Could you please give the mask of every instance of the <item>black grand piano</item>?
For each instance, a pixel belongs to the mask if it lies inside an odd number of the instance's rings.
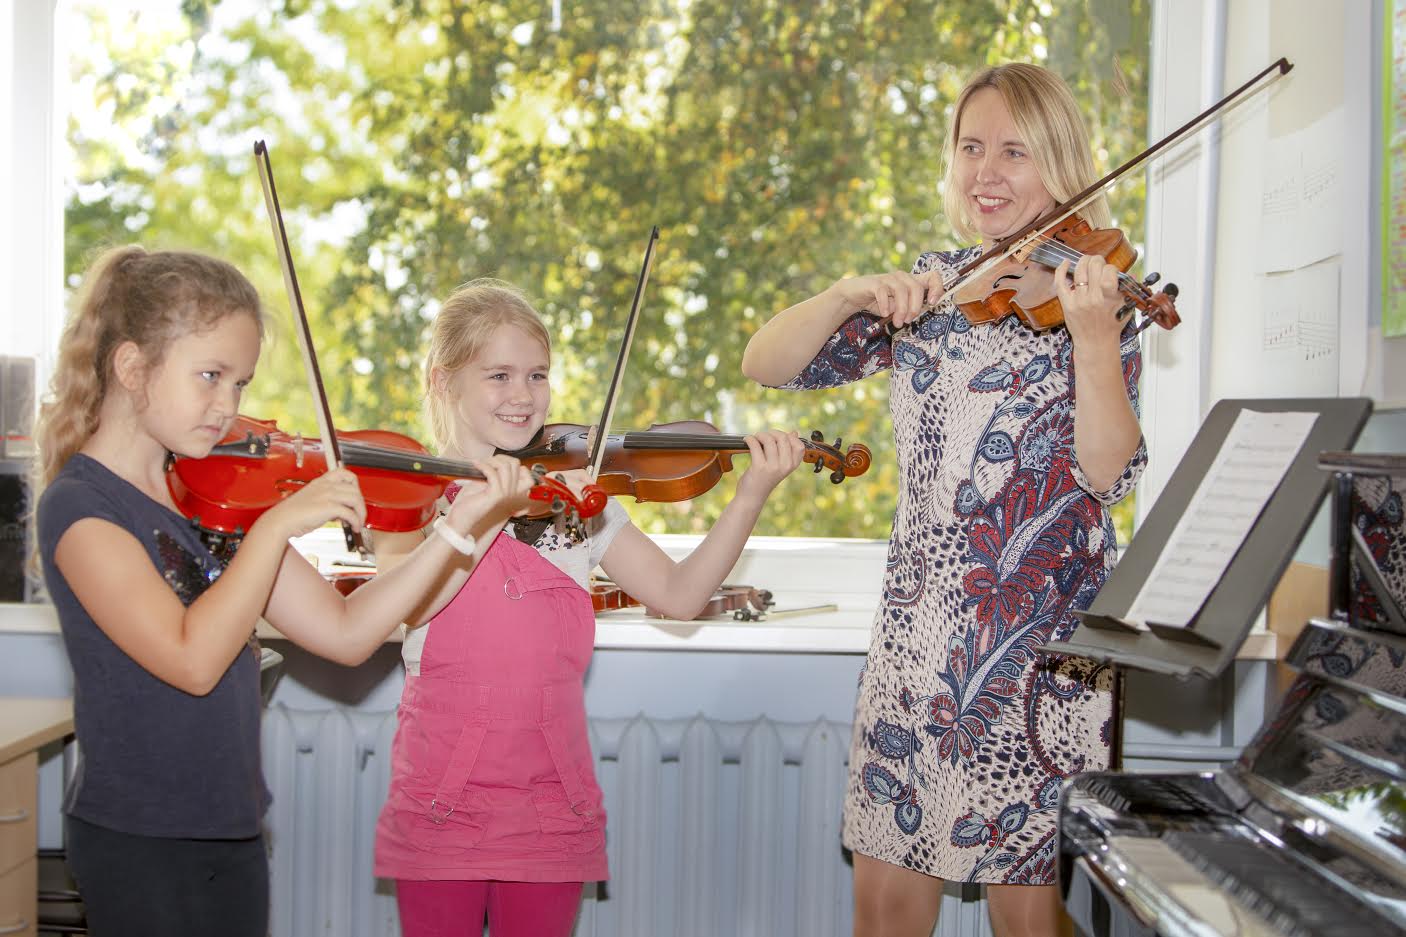
[[[1406,457],[1324,452],[1318,465],[1333,474],[1330,619],[1310,621],[1286,657],[1298,674],[1279,707],[1234,765],[1223,771],[1198,774],[1086,774],[1067,785],[1061,804],[1060,885],[1067,908],[1078,926],[1091,937],[1134,935],[1313,935],[1381,937],[1406,933],[1406,615],[1406,526],[1401,492],[1406,491]]]

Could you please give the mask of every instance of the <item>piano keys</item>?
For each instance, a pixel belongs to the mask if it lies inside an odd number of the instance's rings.
[[[1291,935],[1297,937],[1406,934],[1406,636],[1399,628],[1406,537],[1396,479],[1406,488],[1406,457],[1359,459],[1327,454],[1321,463],[1339,474],[1335,491],[1332,619],[1309,621],[1286,658],[1299,673],[1277,710],[1232,767],[1198,774],[1087,774],[1067,785],[1061,800],[1060,883],[1067,909],[1087,935]]]

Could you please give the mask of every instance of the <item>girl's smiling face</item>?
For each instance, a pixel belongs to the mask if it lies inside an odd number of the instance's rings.
[[[1057,202],[1049,193],[999,91],[987,86],[975,92],[968,100],[960,117],[953,178],[962,196],[967,214],[987,246],[1019,229],[1053,207]]]
[[[545,423],[550,401],[549,371],[550,354],[537,338],[514,325],[504,324],[497,328],[476,357],[454,373],[441,372],[438,383],[454,413],[455,439],[461,456],[467,458],[486,458],[497,449],[513,451],[526,447]]]

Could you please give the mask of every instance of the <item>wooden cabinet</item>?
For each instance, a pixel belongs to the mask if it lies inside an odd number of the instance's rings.
[[[37,786],[38,750],[43,746],[73,732],[72,701],[65,699],[30,699],[0,698],[0,937],[33,937],[37,932]]]

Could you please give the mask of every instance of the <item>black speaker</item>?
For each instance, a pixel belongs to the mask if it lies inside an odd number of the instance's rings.
[[[21,602],[29,600],[25,567],[27,559],[29,536],[27,518],[27,475],[30,464],[26,461],[0,461],[0,601]]]

